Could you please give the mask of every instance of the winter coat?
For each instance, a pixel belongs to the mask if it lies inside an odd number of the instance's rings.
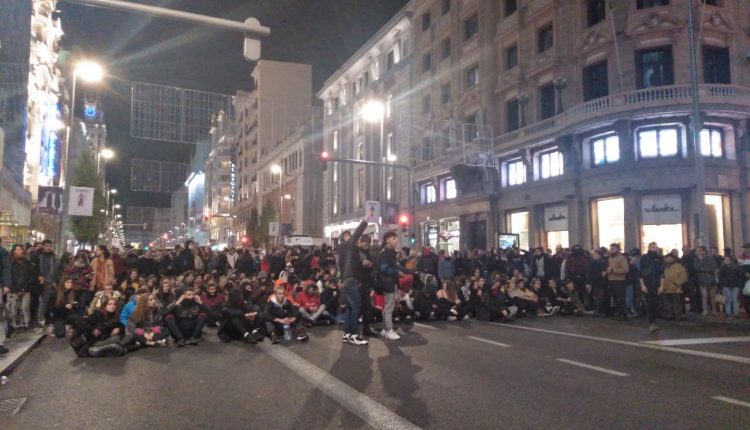
[[[95,274],[93,279],[96,291],[103,289],[105,285],[112,284],[114,280],[114,268],[111,259],[95,258],[91,264],[91,268]]]
[[[744,277],[744,273],[738,266],[732,265],[728,265],[722,264],[718,270],[718,279],[720,287],[733,288],[738,288],[743,285]]]
[[[21,292],[28,293],[38,284],[38,272],[36,266],[28,260],[24,259],[19,261],[13,260],[11,264],[11,284],[9,285],[11,293],[17,293]]]
[[[163,316],[160,308],[156,307],[151,313],[150,318],[146,318],[144,321],[139,322],[135,322],[132,317],[133,315],[131,314],[127,322],[127,334],[136,333],[137,330],[143,330],[144,332],[153,331],[155,327],[160,327],[164,325]]]
[[[653,289],[658,288],[661,279],[664,271],[664,266],[663,257],[656,252],[648,252],[640,258],[641,273],[644,281],[648,289]]]
[[[438,256],[428,249],[425,249],[417,264],[417,270],[421,273],[425,273],[430,274],[437,275],[438,271]]]
[[[609,258],[607,270],[608,274],[607,278],[611,281],[625,281],[630,270],[630,265],[627,258],[624,254],[619,252]]]
[[[439,261],[438,266],[438,277],[442,280],[453,279],[455,275],[455,268],[454,261],[450,258],[444,258]]]
[[[320,295],[314,294],[308,294],[307,291],[302,291],[297,295],[297,300],[301,308],[302,308],[309,312],[314,312],[320,307],[321,303]]]
[[[716,286],[716,273],[717,267],[715,259],[710,256],[704,256],[703,259],[696,257],[693,263],[693,267],[696,273],[699,287],[711,287]]]
[[[168,305],[163,311],[164,315],[173,315],[178,320],[189,320],[196,319],[201,314],[207,313],[207,309],[204,304],[200,304],[194,300],[185,300],[179,304],[175,301]]]
[[[386,247],[379,256],[377,264],[382,282],[382,288],[384,293],[391,293],[395,292],[398,284],[398,279],[399,271],[397,255],[395,250]]]
[[[360,250],[357,248],[356,243],[364,232],[369,222],[363,220],[352,234],[349,240],[341,244],[337,249],[339,256],[339,267],[341,274],[341,279],[345,280],[356,277],[358,268],[361,267]]]
[[[134,311],[136,307],[137,303],[137,296],[133,295],[127,304],[121,310],[119,319],[121,324],[126,327],[128,326],[128,322],[131,315]]]
[[[340,294],[338,289],[330,288],[324,288],[320,296],[320,300],[321,304],[326,306],[326,310],[332,314],[337,314],[339,307],[339,302]]]
[[[97,310],[88,317],[88,327],[93,340],[101,340],[109,338],[111,336],[114,329],[119,328],[119,336],[124,335],[124,327],[116,317],[116,313],[106,314],[100,310]],[[98,330],[100,333],[99,337],[94,335],[94,330]]]
[[[688,281],[688,274],[684,267],[679,263],[676,262],[666,266],[662,283],[662,294],[682,294],[682,286]]]
[[[91,282],[93,278],[93,271],[89,265],[77,266],[74,262],[64,270],[64,275],[71,278],[73,281],[73,287],[75,291],[91,290]]]
[[[297,309],[289,300],[285,300],[281,303],[277,303],[275,295],[272,295],[266,307],[264,317],[267,322],[272,322],[276,319],[281,319],[289,317],[297,317]]]

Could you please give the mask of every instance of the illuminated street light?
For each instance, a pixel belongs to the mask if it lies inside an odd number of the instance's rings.
[[[112,159],[115,155],[114,151],[110,149],[106,148],[105,147],[100,153],[103,159],[108,160]]]
[[[289,200],[292,198],[291,194],[285,194],[283,197],[284,199]]]
[[[280,165],[276,164],[275,164],[270,167],[271,174],[278,174],[280,175],[282,173],[282,169]]]
[[[111,188],[110,193],[114,195],[115,193],[116,195],[118,191],[117,190],[117,189],[112,189]]]
[[[75,74],[82,79],[87,82],[98,82],[102,80],[104,76],[104,70],[101,65],[92,61],[82,61],[77,64],[75,68]]]
[[[119,204],[115,204],[114,207],[116,209],[120,209],[121,207],[121,205]]]
[[[383,102],[378,100],[369,100],[363,107],[360,113],[363,119],[365,119],[367,122],[374,123],[380,122],[384,117],[385,113],[385,106]]]
[[[397,160],[397,156],[393,154],[388,154],[387,159],[388,162],[396,162]]]

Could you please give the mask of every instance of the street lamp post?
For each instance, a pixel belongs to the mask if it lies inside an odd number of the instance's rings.
[[[282,218],[283,203],[282,184],[282,178],[283,170],[281,166],[277,164],[271,165],[271,173],[279,176],[279,197],[280,201],[278,223],[277,242],[281,244],[281,231],[283,219]]]
[[[384,227],[385,221],[384,217],[386,200],[386,188],[387,166],[388,160],[385,153],[384,144],[384,130],[385,106],[383,102],[379,100],[371,100],[365,104],[361,113],[362,117],[369,123],[379,123],[379,153],[380,163],[383,163],[381,175],[380,204],[380,216],[381,238],[385,231]]]

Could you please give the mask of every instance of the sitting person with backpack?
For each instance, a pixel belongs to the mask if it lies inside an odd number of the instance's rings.
[[[245,300],[242,291],[236,288],[232,288],[227,292],[228,302],[223,306],[220,328],[218,334],[219,339],[226,343],[232,340],[239,340],[249,344],[253,344],[263,340],[264,335],[261,333],[262,323],[262,317],[260,312],[260,308]]]
[[[118,304],[116,299],[110,297],[100,308],[95,310],[88,318],[77,317],[73,323],[74,333],[70,341],[72,347],[79,357],[97,357],[120,356],[128,352],[121,339],[125,329],[118,320],[117,309]]]
[[[178,347],[183,347],[187,344],[193,345],[197,345],[202,338],[202,331],[207,319],[207,309],[198,296],[190,288],[183,288],[178,291],[179,298],[174,302],[168,305],[163,311],[166,324]]]

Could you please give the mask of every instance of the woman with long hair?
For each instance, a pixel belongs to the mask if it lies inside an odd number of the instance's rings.
[[[133,334],[135,341],[139,343],[143,346],[167,346],[168,331],[163,326],[163,320],[160,307],[154,293],[145,293],[139,295],[137,299],[135,308],[128,321],[127,332]]]
[[[76,318],[75,331],[70,341],[72,347],[79,357],[96,357],[119,356],[125,354],[127,350],[121,340],[124,332],[124,328],[118,319],[118,301],[110,296],[103,303],[102,307],[95,310],[87,320]]]
[[[436,319],[443,320],[448,319],[452,321],[455,321],[458,315],[458,307],[461,303],[456,290],[457,290],[455,282],[451,280],[447,280],[443,282],[443,288],[437,292],[438,306],[436,314]]]
[[[84,309],[76,298],[76,292],[74,288],[74,281],[69,277],[64,275],[58,285],[51,309],[52,316],[53,332],[56,337],[61,338],[65,336],[66,328],[66,324],[70,324],[70,317],[77,315],[83,315]]]
[[[138,270],[136,269],[132,269],[128,271],[127,278],[121,283],[120,288],[121,291],[124,292],[129,288],[134,292],[138,290],[141,284],[140,282]]]
[[[165,277],[161,282],[160,286],[155,294],[155,297],[159,303],[160,308],[164,308],[175,300],[175,296],[173,291],[172,284],[171,280]]]
[[[103,290],[106,285],[112,284],[115,282],[114,267],[110,253],[107,247],[103,245],[100,245],[95,248],[95,257],[91,263],[91,267],[94,273],[94,277],[93,282],[95,291]]]

